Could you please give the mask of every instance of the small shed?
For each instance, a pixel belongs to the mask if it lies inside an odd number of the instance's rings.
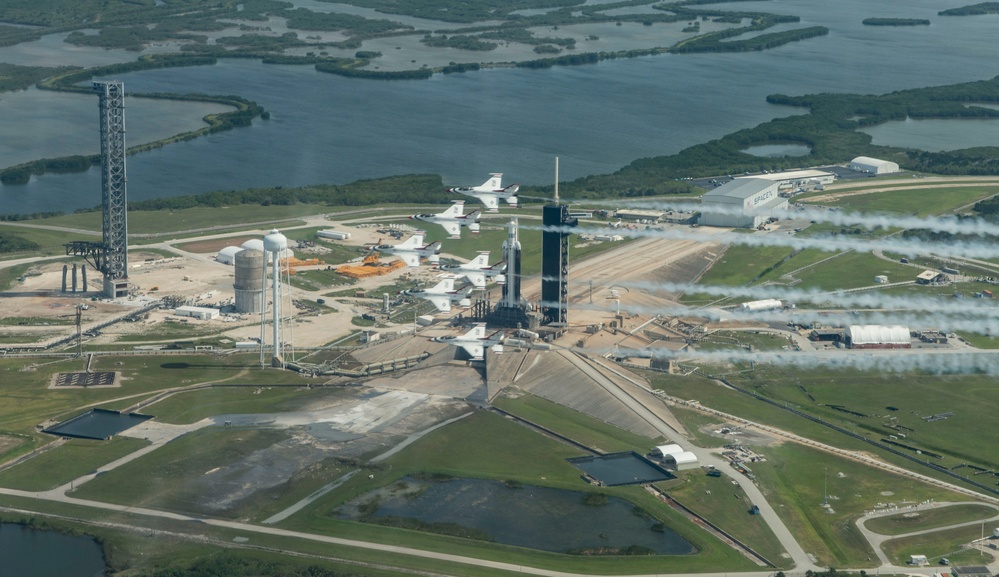
[[[876,275],[874,279],[876,283],[880,284],[884,284],[888,283],[888,277],[885,275]]]
[[[910,555],[910,559],[908,562],[909,565],[924,566],[929,564],[927,557],[921,554],[919,555]]]

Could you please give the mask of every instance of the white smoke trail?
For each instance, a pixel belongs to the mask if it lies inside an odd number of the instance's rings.
[[[792,351],[673,351],[662,349],[630,349],[626,348],[604,349],[576,348],[580,352],[629,357],[667,359],[683,363],[756,363],[813,369],[819,366],[898,373],[963,374],[978,374],[999,375],[999,351],[960,352],[944,349],[901,349],[874,353],[868,350]]]
[[[852,325],[902,325],[917,330],[936,330],[944,332],[966,332],[988,335],[999,329],[996,319],[973,314],[949,316],[918,311],[895,312],[881,311],[822,312],[797,309],[758,311],[726,310],[715,308],[694,308],[682,305],[648,306],[620,303],[613,299],[604,299],[603,303],[569,303],[569,310],[632,314],[651,316],[694,317],[713,322],[734,321],[759,324],[792,322],[798,325],[818,325],[838,327],[846,327]],[[540,302],[539,306],[558,306],[557,303]]]
[[[774,285],[747,287],[743,286],[696,285],[683,283],[633,281],[614,282],[611,286],[669,293],[695,293],[713,296],[756,300],[773,298],[797,304],[805,303],[824,304],[842,308],[850,306],[871,309],[914,310],[943,313],[975,315],[999,315],[999,304],[990,299],[962,299],[891,295],[882,293],[875,289],[855,292],[827,291],[788,288]],[[586,280],[572,282],[586,284]]]
[[[627,229],[569,227],[555,226],[521,226],[522,229],[581,234],[614,235],[636,238],[658,238],[672,240],[691,240],[703,242],[741,245],[753,247],[788,247],[802,249],[815,249],[826,252],[853,250],[865,252],[878,250],[910,255],[929,255],[934,254],[983,259],[999,256],[999,243],[979,241],[961,241],[945,243],[908,239],[881,238],[875,239],[856,239],[845,235],[837,236],[803,237],[780,234],[752,234],[725,232],[707,235],[695,229],[677,227],[664,229],[648,228],[643,230]]]
[[[999,236],[999,225],[977,218],[951,216],[933,217],[919,217],[895,214],[861,213],[797,205],[786,210],[774,210],[770,213],[776,217],[812,220],[842,226],[853,226],[911,229],[917,229],[956,234],[987,236]],[[742,207],[712,205],[706,210],[704,205],[687,201],[664,201],[659,199],[646,201],[630,201],[624,204],[632,207],[685,212],[704,212],[709,211],[713,214],[740,216],[745,215]]]

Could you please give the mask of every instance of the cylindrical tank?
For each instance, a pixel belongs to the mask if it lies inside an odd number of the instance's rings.
[[[234,281],[236,311],[240,313],[261,313],[261,292],[263,288],[263,264],[264,254],[261,250],[245,249],[235,254],[234,265],[235,274]]]

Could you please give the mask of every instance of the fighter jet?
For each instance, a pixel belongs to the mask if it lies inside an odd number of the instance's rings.
[[[506,262],[502,261],[492,266],[488,264],[490,251],[481,251],[477,257],[468,263],[456,265],[441,265],[440,269],[465,278],[477,289],[481,289],[485,287],[489,278],[495,278],[497,283],[502,285],[505,281]]]
[[[427,213],[414,215],[409,218],[440,224],[450,236],[450,238],[460,238],[461,227],[466,226],[474,233],[479,233],[479,218],[482,211],[476,210],[463,216],[464,200],[455,200],[453,205],[442,213],[432,214]]]
[[[428,289],[411,289],[400,291],[403,295],[421,298],[428,300],[441,312],[450,312],[452,303],[458,304],[463,307],[467,307],[471,306],[469,295],[474,286],[470,285],[459,290],[454,290],[454,282],[455,278],[452,276],[447,276],[440,281],[437,285]]]
[[[485,334],[486,327],[485,323],[478,323],[469,331],[463,335],[455,336],[448,336],[436,337],[430,340],[435,342],[444,343],[460,347],[468,353],[472,360],[483,360],[485,349],[491,347],[494,353],[502,355],[503,349],[502,343],[504,338],[502,331],[497,331],[488,337]]]
[[[517,194],[519,190],[519,184],[514,184],[504,188],[502,186],[502,173],[491,173],[491,178],[481,185],[472,187],[458,187],[450,188],[449,192],[457,193],[475,198],[481,202],[491,212],[497,212],[499,208],[499,199],[503,200],[512,206],[517,206],[518,199]]]
[[[437,264],[439,261],[439,255],[442,243],[438,241],[424,246],[424,234],[415,234],[400,244],[378,244],[369,247],[369,250],[397,256],[410,267],[418,267],[420,263],[420,258],[425,258],[430,264]]]

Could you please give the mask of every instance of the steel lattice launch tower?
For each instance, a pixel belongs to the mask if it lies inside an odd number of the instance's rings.
[[[508,238],[502,243],[502,249],[507,268],[505,272],[505,282],[502,289],[502,298],[498,306],[511,309],[522,308],[521,297],[521,246],[519,239],[518,223],[516,218],[512,218],[508,228]]]
[[[126,169],[126,160],[124,110],[124,92],[123,83],[119,81],[93,82],[93,90],[99,94],[102,175],[103,243],[100,269],[104,276],[103,294],[111,298],[127,295],[128,286]]]

